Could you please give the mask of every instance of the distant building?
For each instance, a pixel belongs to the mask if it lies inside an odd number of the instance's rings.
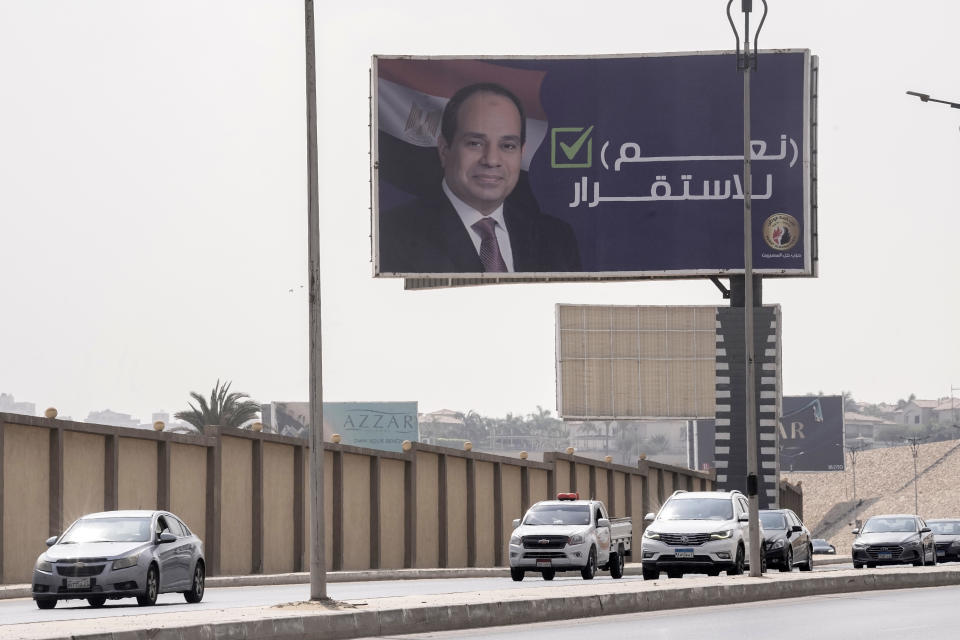
[[[916,399],[910,401],[902,408],[901,419],[901,423],[907,425],[925,425],[931,423],[934,413],[941,402],[937,400],[924,400]]]
[[[27,402],[16,402],[13,394],[0,393],[0,412],[12,413],[31,416],[36,416],[36,408],[35,403]]]
[[[853,412],[844,412],[844,446],[849,449],[871,448],[875,445],[877,437],[877,431],[880,426],[892,424],[891,422],[880,417]]]
[[[84,422],[88,423],[122,427],[136,428],[140,427],[139,420],[127,414],[119,413],[106,409],[102,411],[91,411]]]

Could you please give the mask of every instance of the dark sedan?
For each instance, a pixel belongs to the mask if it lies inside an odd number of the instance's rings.
[[[960,519],[951,519],[944,518],[940,519],[930,519],[925,522],[931,529],[934,535],[938,561],[960,561]]]
[[[825,539],[813,539],[812,542],[814,554],[836,554],[836,548]]]
[[[813,550],[809,532],[795,513],[789,509],[775,509],[773,510],[760,510],[759,515],[764,533],[764,548],[767,566],[776,567],[783,572],[792,571],[794,566],[799,566],[802,571],[813,571]]]
[[[74,522],[59,538],[55,536],[47,540],[48,549],[38,557],[34,570],[32,587],[33,597],[39,609],[52,609],[60,599],[86,599],[91,607],[100,607],[109,599],[135,597],[140,605],[154,605],[160,592],[181,592],[189,603],[199,602],[203,597],[205,582],[205,568],[202,542],[181,520],[169,512],[136,510],[103,512],[86,515]]]
[[[880,564],[913,564],[920,567],[927,564],[936,565],[937,559],[934,536],[931,530],[919,516],[906,514],[872,516],[862,528],[853,531],[857,536],[852,546],[853,567],[858,569],[864,566],[872,568]]]

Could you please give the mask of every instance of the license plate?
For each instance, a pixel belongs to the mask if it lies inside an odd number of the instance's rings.
[[[878,559],[885,560],[893,559],[892,558],[892,553],[879,553],[878,555]]]
[[[551,560],[549,559],[537,559],[536,564],[537,567],[551,567],[552,565]]]
[[[694,556],[694,548],[674,548],[674,554],[676,558],[687,558],[692,559]]]
[[[83,578],[67,578],[67,589],[89,589],[91,585],[90,577],[85,577]]]

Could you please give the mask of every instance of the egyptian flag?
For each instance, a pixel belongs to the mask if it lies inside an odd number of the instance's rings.
[[[526,139],[519,182],[509,199],[538,211],[529,185],[528,174],[531,160],[547,136],[547,117],[540,102],[540,91],[546,72],[515,68],[481,60],[455,59],[395,59],[377,58],[376,99],[378,135],[375,162],[379,176],[379,209],[387,210],[419,197],[437,193],[443,175],[436,148],[440,133],[442,112],[450,97],[461,88],[474,83],[491,82],[500,84],[515,94],[524,106],[526,118]]]

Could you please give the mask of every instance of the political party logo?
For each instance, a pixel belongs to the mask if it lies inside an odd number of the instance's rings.
[[[777,213],[767,218],[764,223],[763,228],[763,237],[768,246],[776,250],[785,251],[790,249],[795,246],[800,237],[799,224],[795,217],[785,213]]]
[[[551,130],[551,168],[590,168],[592,164],[592,134],[595,124],[588,127],[556,127]]]

